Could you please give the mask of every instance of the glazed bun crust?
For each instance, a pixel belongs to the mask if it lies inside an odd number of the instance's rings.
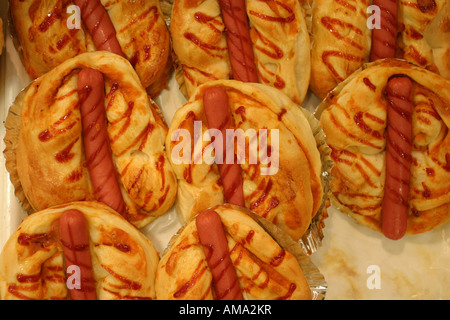
[[[10,0],[10,5],[11,13],[14,29],[19,45],[18,50],[22,57],[26,71],[33,80],[37,78],[68,59],[85,52],[95,50],[95,46],[92,39],[84,25],[78,30],[71,31],[66,24],[70,15],[67,11],[68,6],[75,4],[71,1],[52,1],[38,2],[30,0],[25,1],[17,0]]]
[[[178,207],[182,221],[188,221],[197,213],[207,208],[224,202],[223,189],[218,168],[214,162],[200,161],[199,155],[204,159],[209,154],[205,152],[201,155],[194,150],[205,150],[211,142],[204,138],[201,146],[190,152],[188,159],[181,161],[173,161],[180,154],[180,146],[185,145],[189,148],[194,145],[195,125],[200,123],[199,129],[204,137],[208,129],[203,106],[203,92],[209,87],[218,86],[224,89],[228,96],[230,108],[236,129],[248,134],[252,129],[256,134],[261,129],[267,129],[268,145],[274,148],[273,154],[277,153],[276,144],[271,142],[272,136],[277,139],[274,133],[278,134],[279,165],[277,170],[274,166],[263,164],[260,157],[252,164],[249,157],[249,135],[245,141],[245,161],[241,161],[244,189],[245,206],[279,226],[296,240],[301,238],[321,204],[323,192],[321,177],[321,159],[310,125],[299,106],[278,90],[267,85],[244,83],[233,80],[209,81],[200,87],[187,104],[177,110],[169,128],[166,142],[168,155],[178,179]],[[189,131],[188,144],[180,138],[180,133]]]
[[[196,1],[182,0],[176,0],[173,5],[171,19],[170,32],[173,44],[173,52],[176,57],[174,60],[180,63],[178,67],[180,72],[177,79],[183,92],[187,98],[193,94],[197,87],[206,82],[211,80],[228,79],[231,77],[231,70],[225,32],[225,26],[221,14],[219,3],[217,0],[200,0]]]
[[[126,57],[135,69],[144,87],[149,89],[149,93],[153,98],[163,89],[166,87],[166,81],[171,69],[171,56],[170,58],[171,46],[170,35],[166,25],[160,5],[159,0],[117,1],[100,0],[107,11],[116,30],[118,41]]]
[[[310,49],[310,39],[302,8],[300,2],[296,0],[288,0],[281,2],[269,2],[262,0],[246,0],[247,15],[250,22],[250,30],[260,83],[267,84],[282,91],[296,103],[301,104],[304,100],[308,90],[310,79],[311,60]]]
[[[349,214],[362,224],[380,232],[381,206],[385,192],[385,154],[386,140],[385,136],[387,103],[384,91],[390,77],[398,75],[407,75],[413,82],[413,101],[414,110],[412,118],[413,130],[411,177],[409,195],[409,211],[407,221],[407,234],[421,233],[432,229],[446,222],[450,217],[450,185],[449,154],[450,138],[449,134],[450,114],[448,107],[450,100],[450,81],[428,70],[403,61],[391,59],[372,63],[367,65],[338,86],[320,106],[318,112],[335,164],[332,170],[333,179],[331,185],[333,203],[344,212]]]
[[[87,167],[83,143],[79,96],[77,90],[78,72],[84,68],[92,68],[102,72],[105,80],[105,105],[108,124],[107,130],[119,181],[127,208],[128,219],[134,224],[140,227],[147,224],[170,208],[175,200],[177,184],[176,178],[166,157],[164,142],[167,129],[155,111],[156,107],[149,98],[136,73],[128,61],[117,55],[106,52],[93,52],[79,55],[63,63],[35,81],[28,89],[22,103],[20,132],[16,155],[17,172],[27,199],[33,209],[37,211],[56,205],[79,200],[91,200],[95,198]]]
[[[246,7],[257,70],[259,77],[259,82],[276,88],[286,94],[295,102],[301,104],[305,97],[308,89],[310,76],[310,41],[303,10],[298,1],[269,2],[258,0],[246,0]],[[186,97],[191,97],[197,87],[208,81],[232,79],[232,74],[226,36],[226,32],[218,0],[176,0],[173,7],[170,31],[173,41],[173,49],[178,65],[179,71],[177,79]]]
[[[211,208],[220,215],[224,227],[231,259],[235,269],[244,299],[263,299],[267,300],[278,299],[311,299],[311,293],[301,267],[295,257],[289,252],[284,250],[256,221],[246,214],[245,209],[227,205],[223,205]],[[198,237],[195,221],[191,221],[171,242],[170,246],[162,256],[158,268],[156,278],[156,288],[157,298],[166,300],[177,299],[208,300],[216,298],[212,281],[212,276],[207,264],[203,249]]]
[[[59,217],[67,210],[75,209],[83,213],[88,225],[89,243],[96,286],[97,298],[101,300],[134,299],[155,299],[156,295],[154,283],[157,265],[160,260],[152,242],[121,216],[105,205],[95,202],[82,201],[58,206],[34,213],[26,218],[8,240],[0,257],[0,295],[2,300],[29,299],[35,300],[60,299],[68,299],[69,295],[66,282],[63,248],[60,240],[59,227]],[[30,279],[24,282],[19,279]]]
[[[398,43],[399,57],[437,73],[447,79],[450,79],[450,40],[450,2],[445,0],[427,1],[414,0],[409,2],[400,2],[399,7],[399,23],[402,28],[401,36]]]
[[[313,5],[312,22],[311,81],[310,88],[320,99],[324,99],[327,94],[365,63],[369,62],[372,38],[372,30],[366,26],[372,21],[368,18],[373,13],[366,13],[371,1],[366,0],[346,1],[317,0]],[[450,3],[445,0],[428,1],[422,0],[415,0],[411,1],[402,1],[398,3],[397,29],[396,58],[403,59],[441,75],[445,78],[450,79],[450,44],[448,40],[450,36],[449,20],[450,12]]]
[[[368,62],[371,48],[371,31],[366,25],[368,17],[366,10],[371,2],[367,0],[345,1],[322,0],[314,1],[312,15],[312,38],[311,61],[311,79],[310,88],[321,100],[338,84],[345,79],[355,71],[360,68],[363,63]]]
[[[74,20],[74,13],[67,9],[74,5],[74,1],[52,1],[10,0],[12,18],[18,42],[18,50],[22,57],[26,70],[32,79],[36,79],[65,61],[82,53],[95,51],[96,47],[88,30],[83,21],[78,29],[69,29],[67,23]],[[132,2],[123,0],[113,1],[101,0],[115,29],[117,38],[124,54],[134,67],[144,87],[150,87],[152,96],[156,95],[165,83],[167,79],[167,69],[170,69],[170,36],[164,21],[159,2],[155,0],[141,0]]]

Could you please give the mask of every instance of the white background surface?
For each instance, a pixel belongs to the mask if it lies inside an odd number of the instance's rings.
[[[312,254],[311,259],[321,271],[329,285],[326,299],[450,299],[450,223],[424,234],[409,236],[397,241],[386,239],[379,233],[358,225],[354,220],[331,207],[328,212],[329,216],[325,221],[324,237],[322,245],[317,252]],[[0,118],[2,122],[0,129],[0,150],[4,151],[5,145],[3,140],[5,133],[4,123],[10,106],[19,92],[30,82],[10,38],[7,33],[6,38],[6,46],[0,59]],[[16,198],[5,167],[5,160],[2,152],[0,159],[0,249],[26,216]],[[158,251],[163,251],[171,237],[181,225],[177,218],[176,211],[172,210],[141,230],[153,241]],[[184,104],[184,99],[179,92],[173,76],[169,85],[170,90],[164,91],[156,101],[162,109],[167,122],[169,123],[176,109]],[[7,32],[6,20],[6,1],[2,1],[0,11]],[[311,95],[305,105],[310,109],[317,105],[317,100]]]

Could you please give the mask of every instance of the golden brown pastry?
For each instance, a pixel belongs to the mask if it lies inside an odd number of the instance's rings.
[[[400,60],[391,59],[368,64],[338,86],[319,107],[317,114],[320,118],[335,164],[332,170],[333,179],[331,183],[332,201],[338,208],[354,217],[358,222],[380,232],[382,215],[381,205],[386,193],[386,147],[387,143],[386,132],[386,111],[387,107],[386,88],[389,79],[394,76],[407,76],[412,82],[412,101],[413,106],[412,125],[411,156],[403,155],[411,164],[411,175],[409,187],[408,208],[406,234],[416,234],[430,230],[448,221],[450,217],[450,140],[449,132],[450,115],[448,106],[450,102],[450,81],[428,70]]]
[[[155,282],[154,284],[157,265],[159,261],[158,255],[151,241],[147,238],[121,216],[102,203],[83,201],[58,206],[34,213],[26,218],[8,240],[3,249],[0,259],[0,300],[52,300],[69,299],[70,276],[74,274],[66,263],[63,250],[70,245],[61,240],[60,218],[67,210],[75,210],[82,213],[86,220],[89,239],[88,246],[84,249],[89,250],[91,258],[97,299],[102,300],[135,299],[156,299]]]
[[[361,65],[369,60],[371,45],[371,30],[367,28],[366,23],[368,16],[366,9],[370,5],[370,1],[366,0],[344,0],[340,1],[328,0],[318,0],[313,2],[312,21],[312,37],[311,62],[311,80],[310,87],[315,94],[322,100],[329,91],[355,71],[361,67]]]
[[[142,86],[137,75],[127,60],[115,54],[107,52],[93,52],[81,54],[61,64],[34,82],[25,92],[21,105],[20,131],[17,142],[17,148],[8,159],[14,160],[7,163],[12,176],[20,178],[15,183],[16,191],[23,189],[24,197],[20,197],[26,209],[42,210],[51,206],[79,200],[92,200],[97,198],[87,167],[92,160],[86,158],[80,109],[81,102],[77,88],[78,73],[85,68],[99,70],[104,76],[106,118],[108,137],[121,194],[126,205],[125,217],[140,228],[170,209],[176,197],[177,181],[166,156],[164,143],[167,129],[155,111],[155,106]],[[11,128],[11,135],[15,128]]]
[[[401,1],[399,5],[399,21],[401,33],[399,41],[399,57],[437,73],[450,80],[450,2],[445,0],[414,0],[406,2]]]
[[[240,289],[244,299],[250,300],[255,299],[273,300],[278,299],[292,300],[311,299],[311,292],[301,266],[295,256],[279,245],[265,229],[247,214],[248,211],[240,207],[228,205],[224,205],[211,208],[220,216],[225,232],[230,257],[237,276]],[[157,299],[169,300],[178,299],[207,300],[217,298],[210,267],[207,262],[207,257],[200,241],[195,221],[191,221],[172,240],[169,247],[162,255],[157,271],[155,284]]]
[[[194,147],[195,127],[200,137],[205,135],[208,128],[204,112],[203,95],[206,89],[212,87],[224,88],[228,96],[231,115],[236,129],[246,133],[257,132],[261,129],[267,129],[268,144],[267,148],[271,147],[274,155],[277,153],[275,141],[271,143],[272,135],[278,133],[279,164],[275,167],[274,157],[269,164],[263,164],[261,159],[265,159],[264,155],[252,163],[249,154],[249,135],[245,141],[246,156],[241,165],[245,206],[279,226],[296,240],[301,238],[321,204],[323,192],[321,178],[321,159],[310,125],[301,108],[280,91],[270,86],[253,83],[245,83],[234,80],[220,80],[208,82],[199,87],[187,104],[176,111],[170,126],[166,141],[167,152],[178,180],[178,205],[182,220],[188,221],[197,213],[204,209],[225,202],[222,181],[216,163],[206,161],[207,146],[212,144],[205,137]],[[188,133],[185,141],[179,136],[185,129]],[[180,153],[188,158],[175,160]],[[192,144],[192,150],[181,150],[184,146],[190,149]],[[259,148],[264,148],[260,138]],[[203,150],[201,154],[194,150]]]
[[[312,27],[311,78],[310,88],[321,99],[325,98],[326,94],[370,59],[370,54],[373,49],[372,41],[372,31],[369,27],[373,21],[368,18],[373,16],[374,12],[367,9],[372,2],[365,0],[342,0],[338,1],[324,0],[313,1]],[[450,47],[448,22],[450,6],[449,2],[445,0],[414,0],[412,1],[398,1],[396,50],[395,57],[406,60],[437,73],[450,80]]]
[[[231,74],[231,68],[229,60],[223,21],[221,17],[220,7],[218,1],[213,0],[209,0],[192,4],[182,0],[174,2],[172,10],[170,33],[172,38],[173,52],[176,57],[174,60],[179,64],[178,69],[180,72],[177,79],[181,86],[184,94],[188,97],[195,91],[196,87],[209,80],[228,79]],[[209,23],[204,23],[195,19],[196,15],[202,17],[209,17]],[[199,38],[195,42],[194,36]],[[204,43],[203,48],[200,44]],[[191,37],[194,41],[190,41]]]
[[[303,10],[298,1],[278,1],[246,0],[247,15],[250,23],[250,33],[259,81],[277,88],[286,94],[297,103],[301,104],[305,97],[309,85],[310,69],[310,40],[304,17]],[[218,0],[202,0],[198,1],[176,0],[173,7],[170,30],[173,41],[173,49],[179,69],[178,80],[185,95],[189,98],[198,86],[210,80],[230,79],[232,75],[224,22],[221,9]]]
[[[69,29],[68,22],[74,23],[75,14],[73,9],[75,1],[54,1],[10,0],[11,10],[14,26],[19,42],[19,52],[22,56],[27,71],[32,79],[39,77],[66,60],[86,51],[95,51],[96,47],[85,23],[81,21],[80,28]],[[170,67],[170,36],[161,12],[159,1],[153,0],[127,1],[123,0],[117,1],[102,0],[101,3],[105,8],[110,19],[115,29],[117,39],[123,52],[135,69],[145,88],[149,87],[149,93],[154,97],[165,85]]]

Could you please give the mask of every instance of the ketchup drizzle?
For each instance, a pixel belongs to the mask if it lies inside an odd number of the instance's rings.
[[[363,81],[366,86],[371,90],[374,92],[376,91],[376,86],[366,77],[364,77]]]
[[[188,291],[189,289],[195,285],[195,284],[207,269],[207,266],[203,265],[203,261],[200,261],[200,262],[191,278],[180,287],[173,295],[174,298],[180,298],[184,296]]]
[[[61,19],[61,14],[56,6],[55,6],[53,11],[47,15],[47,16],[41,24],[39,25],[38,30],[41,32],[46,32],[49,28],[52,25],[57,21],[55,20]]]
[[[74,145],[79,139],[79,137],[75,138],[66,148],[61,151],[57,153],[55,157],[58,162],[63,163],[69,162],[74,156],[74,152],[73,154],[71,151]]]
[[[198,22],[204,24],[205,24],[212,30],[216,33],[221,33],[224,27],[223,23],[219,20],[213,17],[209,16],[202,12],[196,12],[194,15],[194,19]]]
[[[226,48],[221,47],[209,44],[201,40],[195,35],[194,34],[189,32],[185,32],[184,35],[185,38],[190,41],[212,57],[223,58],[226,53]]]
[[[34,283],[39,281],[40,279],[40,273],[31,275],[18,274],[17,277],[17,281],[20,283]]]

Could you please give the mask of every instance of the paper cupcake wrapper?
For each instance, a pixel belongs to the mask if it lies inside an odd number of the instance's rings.
[[[28,89],[32,85],[30,84],[20,92],[13,103],[10,107],[8,113],[5,123],[6,132],[4,137],[5,147],[4,153],[5,159],[5,165],[10,177],[10,180],[14,187],[14,192],[24,210],[29,214],[33,212],[34,210],[28,200],[23,189],[18,175],[16,163],[16,151],[19,139],[21,119],[22,102]]]
[[[327,217],[327,210],[330,205],[329,201],[330,189],[330,183],[332,178],[331,171],[333,165],[333,161],[331,158],[331,149],[326,143],[325,135],[320,125],[320,123],[311,112],[301,107],[302,111],[310,125],[319,151],[322,164],[321,176],[323,191],[322,203],[321,204],[309,227],[299,242],[306,254],[310,255],[318,250],[322,243],[323,236],[323,229],[325,226],[325,220]]]

